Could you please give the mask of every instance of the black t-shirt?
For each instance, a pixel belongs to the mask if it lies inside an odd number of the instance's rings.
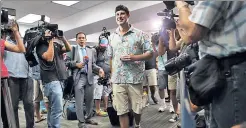
[[[154,54],[152,58],[148,60],[145,61],[145,70],[155,69],[156,67],[156,54]]]
[[[65,62],[63,59],[62,51],[62,45],[58,44],[59,43],[54,42],[54,61],[50,62],[48,62],[42,58],[43,53],[44,53],[47,51],[48,47],[49,44],[46,42],[40,42],[36,47],[36,52],[39,59],[40,65],[40,71],[41,79],[44,84],[54,81],[61,81],[66,79],[67,77],[66,71]]]

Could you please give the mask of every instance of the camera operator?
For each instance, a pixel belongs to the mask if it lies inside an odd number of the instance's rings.
[[[234,125],[242,123],[246,120],[246,114],[244,109],[246,106],[246,92],[245,94],[246,89],[244,83],[246,82],[244,74],[245,74],[246,64],[245,58],[246,44],[245,31],[246,27],[245,16],[246,10],[244,9],[246,2],[242,1],[204,1],[200,2],[196,5],[192,11],[191,11],[186,2],[181,1],[177,1],[176,5],[179,11],[179,21],[177,26],[180,30],[181,37],[187,44],[199,41],[199,49],[201,61],[208,55],[218,58],[220,62],[226,62],[221,64],[224,69],[219,69],[224,72],[219,77],[224,79],[225,83],[223,85],[215,84],[217,86],[221,86],[222,88],[218,90],[216,96],[212,97],[211,108],[212,113],[211,118],[210,126],[214,128],[226,128],[231,127]],[[217,63],[215,59],[210,63]],[[204,67],[201,64],[200,67]],[[202,79],[206,79],[206,77]]]
[[[168,76],[168,88],[170,91],[170,96],[173,107],[175,113],[171,119],[170,118],[169,122],[175,122],[179,120],[178,103],[176,96],[176,92],[177,78],[177,74],[172,75],[174,76]],[[161,56],[165,54],[167,51],[167,60],[169,60],[177,56],[177,51],[171,51],[168,44],[169,40],[169,36],[167,32],[167,30],[163,30],[162,32],[161,30],[160,36],[161,34],[159,41],[158,49],[159,53],[159,56]],[[170,112],[174,111],[172,109],[172,107],[169,108],[171,109]]]
[[[28,76],[29,68],[28,70],[29,67],[24,54],[22,53],[17,53],[5,50],[5,53],[4,60],[8,70],[9,76],[8,80],[8,84],[10,89],[11,97],[14,111],[16,123],[17,128],[21,127],[20,126],[19,124],[18,111],[19,99],[23,100],[24,109],[25,111],[26,123],[26,127],[28,128],[32,128],[34,125],[34,118],[33,97],[33,86],[30,77]],[[14,25],[12,31],[9,31],[8,35],[6,37],[7,42],[11,43],[12,44],[23,43],[22,39],[20,37],[18,24],[15,22],[13,23]]]
[[[45,38],[40,39],[38,44],[36,47],[36,52],[39,59],[40,66],[41,72],[40,70],[41,79],[43,83],[44,93],[45,96],[48,97],[49,104],[49,108],[47,118],[48,127],[56,128],[60,128],[60,118],[62,114],[62,98],[63,94],[62,89],[63,83],[61,82],[67,78],[65,69],[66,69],[65,65],[65,61],[63,59],[63,53],[71,51],[71,46],[64,36],[62,37],[56,37],[50,38],[52,34],[52,33],[48,28],[45,32]],[[60,43],[63,42],[64,46]]]
[[[73,77],[74,81],[75,101],[76,113],[78,121],[78,127],[81,128],[87,128],[86,124],[97,125],[99,124],[91,119],[93,110],[93,106],[94,78],[94,73],[100,76],[100,77],[104,77],[104,73],[103,69],[96,65],[96,63],[95,63],[97,59],[96,54],[96,49],[92,48],[86,46],[86,40],[87,42],[86,35],[82,32],[80,32],[76,34],[76,39],[77,45],[75,48],[74,60],[71,61],[67,63],[68,68],[73,69]],[[85,116],[83,107],[84,103],[84,99],[86,99],[85,103],[86,107],[86,114]]]
[[[111,89],[111,86],[103,85],[99,84],[98,77],[94,77],[97,84],[95,86],[94,92],[94,96],[96,108],[96,114],[99,116],[107,116],[108,101],[108,97]],[[106,78],[108,82],[102,84],[106,84],[109,83],[110,71],[110,55],[109,57],[107,53],[108,49],[108,37],[104,35],[104,33],[99,36],[99,46],[96,47],[97,57],[97,59],[96,64],[102,68],[104,70],[105,74],[105,78]],[[104,111],[101,111],[100,109],[101,99],[103,95],[104,103]]]
[[[9,74],[7,67],[4,62],[3,58],[5,55],[4,49],[5,50],[17,53],[23,53],[25,52],[25,48],[19,32],[18,26],[16,22],[15,21],[12,25],[11,29],[13,34],[13,38],[16,40],[16,44],[11,43],[13,42],[5,41],[6,36],[5,33],[2,33],[1,38],[0,44],[1,46],[0,63],[1,61],[1,84],[4,84],[3,83],[2,79],[8,79],[11,74],[10,72]],[[3,124],[3,128],[8,128],[8,121],[6,113],[5,103],[3,99],[4,97],[3,93],[1,93],[1,117]],[[12,104],[14,104],[13,99],[12,97]],[[18,104],[17,106],[17,113],[18,111]],[[35,123],[31,124],[29,124],[33,126],[34,124]],[[1,92],[2,90],[2,85],[1,86]],[[11,110],[9,111],[13,111],[15,110]],[[25,58],[21,58],[24,59],[25,61]],[[14,61],[15,62],[14,60],[12,63],[12,65]],[[16,126],[19,127],[19,125]],[[18,121],[17,119],[16,121]],[[19,102],[19,99],[18,100]],[[18,115],[17,116],[18,118]],[[16,116],[15,117],[16,119]],[[17,123],[18,125],[18,122]]]

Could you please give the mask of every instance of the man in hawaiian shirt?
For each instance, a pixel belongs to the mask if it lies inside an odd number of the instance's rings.
[[[110,52],[112,59],[112,73],[111,80],[113,88],[113,105],[116,110],[119,117],[121,128],[129,128],[129,122],[128,113],[131,108],[134,113],[135,123],[135,127],[138,128],[140,127],[141,114],[143,106],[142,101],[143,89],[142,85],[144,76],[145,66],[145,60],[150,59],[153,55],[153,49],[149,40],[148,36],[141,31],[131,26],[128,22],[130,14],[128,8],[122,5],[118,5],[115,10],[116,21],[119,26],[116,30],[111,36],[110,42],[111,48]]]

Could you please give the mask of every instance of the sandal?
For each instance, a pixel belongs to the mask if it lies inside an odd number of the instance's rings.
[[[35,121],[35,123],[39,123],[47,119],[44,117],[43,117],[39,120]]]

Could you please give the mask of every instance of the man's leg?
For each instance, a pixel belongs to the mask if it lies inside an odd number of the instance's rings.
[[[44,86],[44,93],[46,97],[47,95],[49,102],[48,119],[48,127],[55,128],[61,128],[60,123],[62,112],[62,95],[63,97],[62,90],[62,86],[60,81],[52,81]]]
[[[168,75],[164,72],[166,71],[159,70],[158,73],[158,81],[159,91],[159,95],[161,100],[160,101],[160,105],[162,106],[160,106],[158,111],[160,112],[164,112],[167,107],[166,105],[165,98],[165,90],[168,84]]]
[[[151,93],[151,97],[154,103],[157,104],[158,104],[158,100],[155,98],[155,94],[157,83],[157,74],[156,69],[152,69],[147,72],[149,74],[147,75],[150,91]]]
[[[33,95],[34,101],[34,109],[35,115],[37,119],[36,123],[37,122],[38,122],[42,120],[40,112],[40,102],[43,98],[43,96],[40,89],[40,84],[38,80],[33,79],[34,93],[34,97]]]
[[[3,128],[9,128],[8,123],[7,115],[5,105],[4,99],[2,91],[2,85],[1,87],[1,118],[3,125],[2,123]],[[2,82],[1,84],[3,84]]]
[[[173,75],[175,76],[167,76],[169,77],[168,80],[168,84],[170,92],[170,96],[174,110],[175,114],[169,121],[172,122],[176,122],[179,118],[179,116],[177,112],[178,108],[178,104],[176,96],[176,92],[177,80],[177,75]]]
[[[33,96],[33,80],[30,78],[23,78],[21,79],[20,80],[21,90],[21,94],[23,97],[23,102],[25,114],[26,120],[26,128],[33,128],[34,126],[34,113]]]
[[[16,78],[10,77],[8,80],[9,90],[10,88],[11,98],[12,102],[15,116],[16,126],[18,128],[20,128],[19,124],[18,111],[19,100],[20,94],[20,82],[18,78]]]
[[[129,118],[128,114],[129,110],[129,98],[127,94],[127,89],[129,85],[121,84],[115,84],[111,85],[113,86],[113,106],[116,111],[117,111],[117,114],[119,117],[120,124],[121,128],[129,128]]]
[[[138,84],[134,85],[129,85],[128,90],[129,93],[128,94],[130,101],[131,101],[132,109],[135,114],[134,113],[135,122],[135,124],[136,122],[135,127],[140,127],[141,116],[143,107],[142,102],[143,87],[142,84]]]
[[[39,85],[42,95],[43,95],[43,99],[46,110],[48,111],[49,107],[49,105],[48,96],[47,98],[44,94],[44,91],[43,86],[45,85],[43,85],[41,80],[37,80],[39,81],[39,83],[40,87]]]
[[[99,116],[107,116],[107,114],[105,112],[101,111],[101,106],[100,108],[101,101],[103,90],[103,86],[102,85],[98,85],[97,82],[98,77],[96,75],[94,78],[95,83],[94,86],[95,86],[94,91],[94,97],[96,109],[96,115]]]
[[[87,82],[87,85],[85,87],[85,96],[86,102],[85,100],[86,110],[86,116],[85,114],[86,123],[93,125],[98,125],[98,123],[92,120],[91,119],[92,115],[93,117],[93,107],[94,99],[93,101],[94,95],[94,85],[89,85]]]
[[[87,80],[87,76],[82,74],[80,75],[78,75],[76,79],[77,81],[78,79],[78,83],[76,84],[74,90],[75,88],[75,101],[76,113],[78,121],[79,121],[78,126],[80,128],[85,126],[85,122],[84,109],[84,98],[85,90],[84,90],[87,83],[88,83]]]

